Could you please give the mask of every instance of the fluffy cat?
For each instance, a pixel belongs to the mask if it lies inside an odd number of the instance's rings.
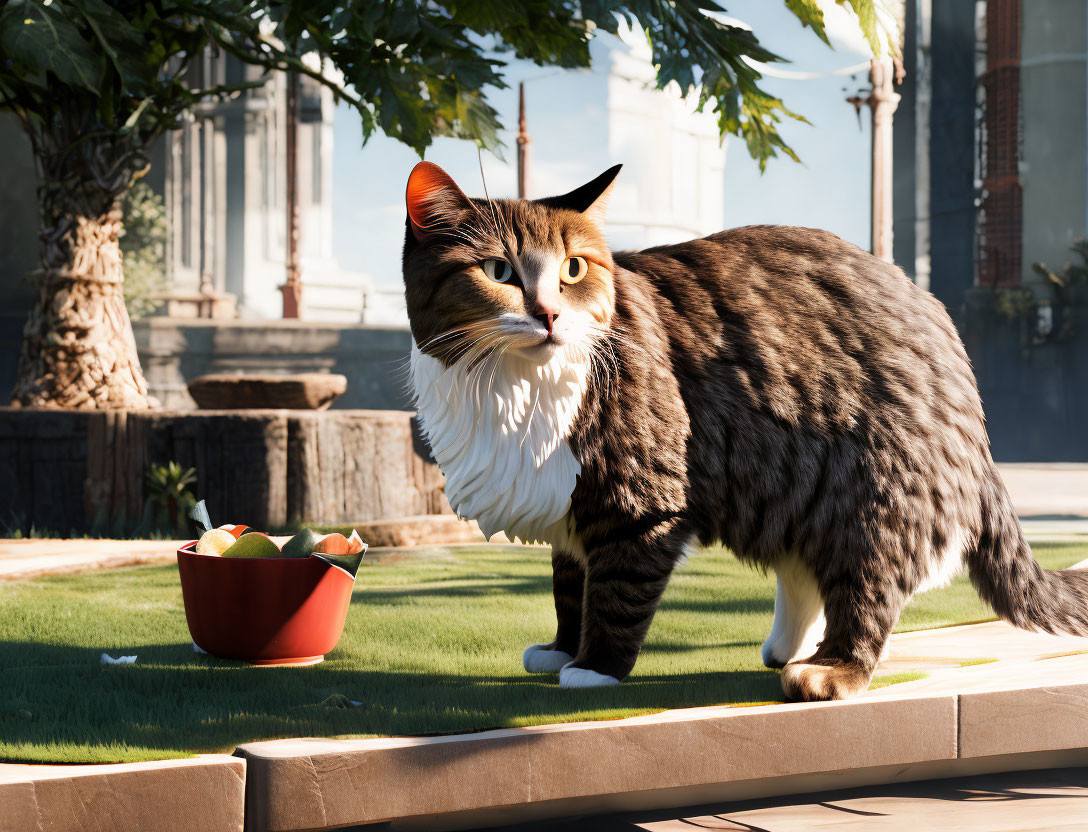
[[[557,632],[552,642],[528,648],[523,659],[527,671],[555,672],[565,688],[616,684],[630,673],[672,570],[692,543],[721,541],[743,560],[777,571],[774,627],[762,651],[765,664],[781,668],[786,696],[803,700],[842,699],[866,689],[900,611],[916,591],[947,580],[966,563],[976,589],[999,615],[1018,626],[1088,635],[1088,574],[1044,571],[1035,563],[989,451],[981,405],[967,355],[943,306],[894,267],[824,231],[756,225],[684,243],[613,255],[600,229],[618,166],[567,195],[534,201],[470,200],[440,168],[424,161],[409,176],[404,268],[407,304],[415,345],[410,368],[423,429],[447,478],[447,495],[458,514],[479,520],[484,531],[552,543]]]

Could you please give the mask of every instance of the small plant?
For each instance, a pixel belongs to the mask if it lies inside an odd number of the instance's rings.
[[[146,477],[149,507],[153,510],[158,526],[183,535],[186,530],[186,520],[189,511],[197,502],[191,487],[197,483],[197,473],[195,468],[183,468],[178,462],[172,461],[165,464],[154,464],[149,467]]]
[[[156,295],[166,290],[165,260],[167,228],[165,204],[146,182],[139,181],[120,199],[125,221],[120,236],[120,247],[123,255],[124,271],[123,287],[125,304],[131,317],[138,318],[152,314],[159,305]]]
[[[1036,314],[1038,323],[1036,343],[1063,341],[1068,341],[1074,336],[1076,329],[1076,307],[1088,302],[1088,240],[1078,238],[1069,248],[1080,258],[1080,264],[1067,261],[1056,271],[1049,268],[1045,263],[1035,262],[1032,266],[1035,273],[1040,276],[1050,295],[1050,300],[1037,303]]]
[[[1052,293],[1055,301],[1063,304],[1080,303],[1088,300],[1088,239],[1078,239],[1069,247],[1082,261],[1077,265],[1067,260],[1056,273],[1041,262],[1034,263],[1032,268],[1044,281]]]
[[[994,306],[996,313],[1002,317],[1012,319],[1024,317],[1033,317],[1036,313],[1038,303],[1033,292],[1029,289],[997,288],[994,294]]]
[[[1070,341],[1075,335],[1079,307],[1088,303],[1088,240],[1078,238],[1070,248],[1082,260],[1078,265],[1066,260],[1059,270],[1053,270],[1043,262],[1032,263],[1033,270],[1041,279],[1046,292],[1023,288],[997,288],[994,293],[994,310],[999,317],[1021,322],[1021,339],[1023,347]]]

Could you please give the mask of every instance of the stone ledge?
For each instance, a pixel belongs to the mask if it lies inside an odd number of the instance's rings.
[[[482,544],[488,542],[475,521],[464,521],[452,514],[421,515],[384,520],[360,522],[352,525],[372,548],[398,548],[422,546],[478,543]],[[508,542],[505,536],[500,533],[493,538],[493,542]]]
[[[933,697],[733,708],[700,708],[621,720],[509,729],[449,737],[360,740],[284,740],[243,745],[235,752],[247,760],[247,830],[286,832],[337,827],[431,815],[528,806],[657,790],[675,791],[742,781],[956,759],[956,697]]]
[[[505,824],[565,815],[636,809],[655,809],[994,772],[1088,765],[1088,721],[1084,717],[1088,683],[922,695],[893,687],[850,702],[682,709],[628,719],[506,729],[456,736],[354,740],[298,739],[240,745],[234,757],[211,755],[185,760],[116,765],[45,766],[0,765],[0,832],[30,829],[77,830],[242,830],[253,832],[303,832],[382,822],[436,830]]]
[[[243,829],[246,763],[242,759],[225,755],[207,755],[190,759],[112,765],[42,766],[0,764],[0,832],[26,832],[33,829],[55,832],[81,832],[100,829],[115,832],[239,832]]]
[[[959,752],[961,757],[979,757],[1009,753],[1088,748],[1088,683],[1023,689],[975,692],[960,694],[959,735]]]

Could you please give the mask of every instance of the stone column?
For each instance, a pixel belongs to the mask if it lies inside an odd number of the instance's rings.
[[[518,199],[528,199],[530,149],[531,139],[526,127],[524,88],[524,82],[519,82],[519,114],[517,144],[517,177]]]
[[[872,204],[872,253],[886,262],[893,262],[893,197],[892,118],[901,97],[893,89],[895,71],[891,62],[874,59],[871,64],[870,77],[872,89],[869,99],[872,122],[872,175],[871,182]]]

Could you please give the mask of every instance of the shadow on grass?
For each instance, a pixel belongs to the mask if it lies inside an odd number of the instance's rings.
[[[190,644],[132,646],[122,652],[140,657],[134,666],[101,665],[101,649],[65,647],[38,643],[0,642],[0,759],[23,761],[86,761],[163,756],[162,752],[225,752],[244,742],[289,737],[355,735],[420,735],[476,731],[490,728],[561,721],[576,711],[586,719],[617,717],[679,707],[781,700],[778,676],[774,671],[740,671],[668,675],[635,675],[618,687],[573,691],[559,689],[555,677],[521,674],[491,677],[404,671],[357,671],[342,666],[335,650],[322,665],[305,668],[253,668],[245,664],[195,655]],[[362,704],[346,708],[323,702],[338,695]]]
[[[546,578],[531,577],[523,578],[499,578],[492,580],[475,579],[470,582],[463,578],[428,579],[425,586],[413,585],[402,587],[362,586],[354,592],[351,600],[352,604],[385,604],[416,600],[423,597],[470,598],[499,594],[528,595],[551,594],[551,577]],[[463,586],[449,586],[448,583],[463,582]]]

